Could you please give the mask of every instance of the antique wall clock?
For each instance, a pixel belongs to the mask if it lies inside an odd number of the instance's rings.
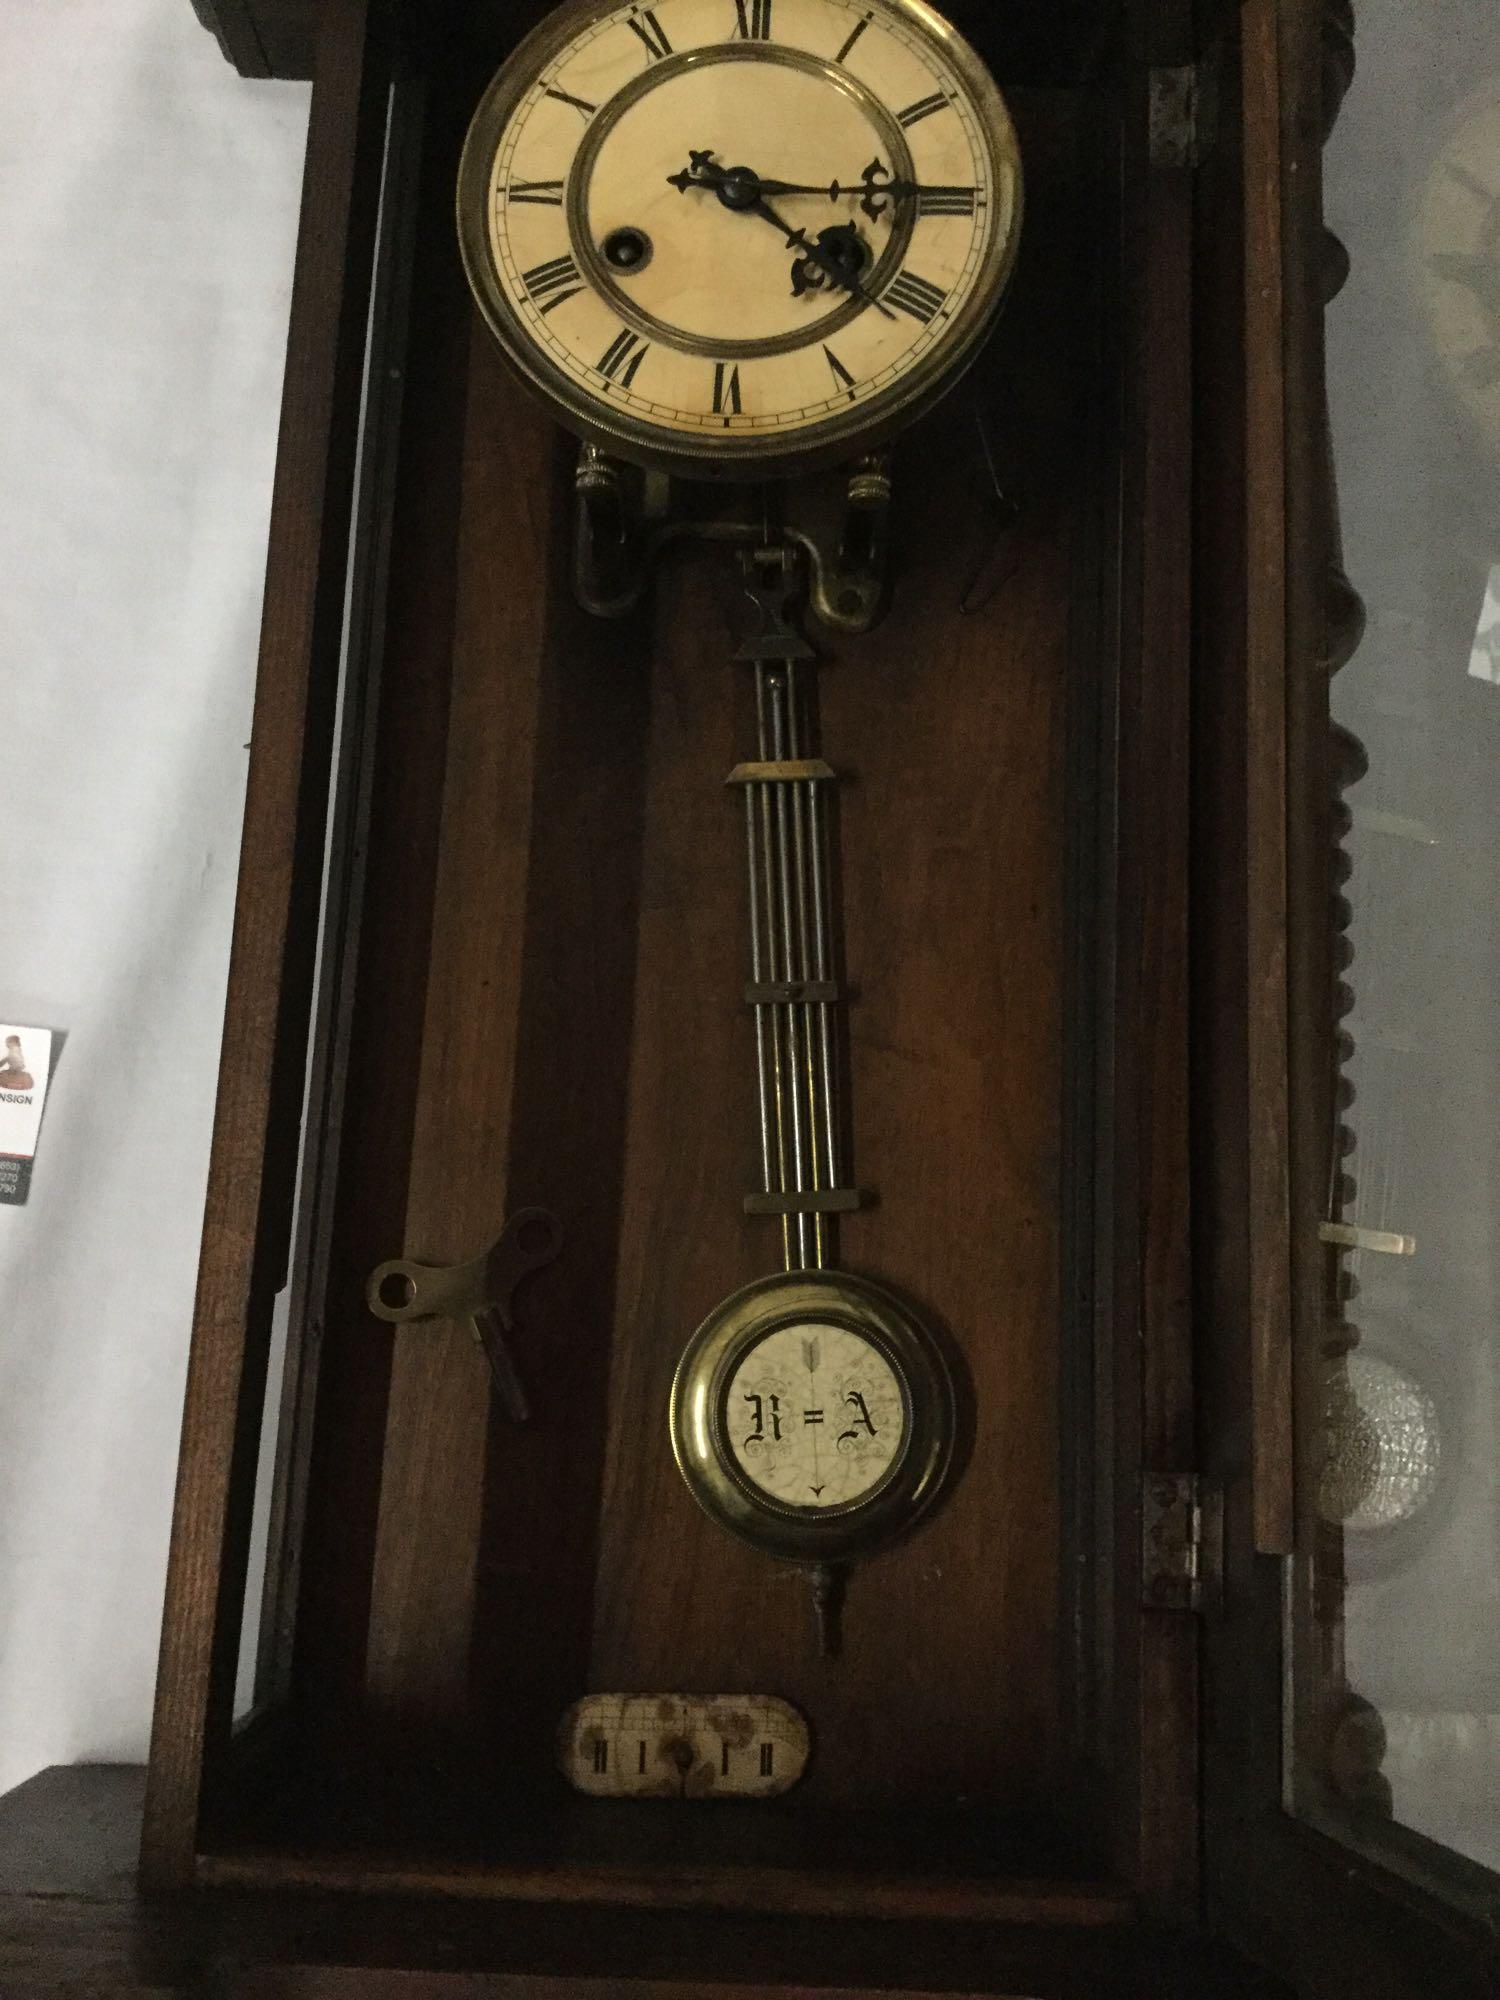
[[[1309,1807],[1334,1677],[1305,1680],[1317,1490],[1301,1462],[1322,1418],[1333,1084],[1326,671],[1351,645],[1321,379],[1330,277],[1318,158],[1353,64],[1348,0],[1053,0],[706,0],[546,8],[529,0],[195,0],[246,73],[314,76],[236,918],[136,1905],[47,1874],[65,1829],[5,1817],[35,1898],[5,1898],[0,1977],[56,1964],[207,1992],[235,1979],[459,1992],[705,1994],[1266,1995],[1258,1961],[1313,2000],[1493,1990],[1494,1887],[1398,1829]],[[1436,334],[1478,416],[1490,411],[1484,106],[1422,204]],[[95,1850],[115,1808],[73,1770]],[[808,1578],[830,1642],[809,1644]]]
[[[1174,1196],[1185,1172],[1187,618],[1192,173],[1147,146],[1141,81],[1169,44],[1143,9],[1071,0],[1047,17],[960,0],[675,0],[406,10],[388,40],[357,0],[326,0],[282,473],[247,829],[247,879],[226,1049],[277,1049],[226,1087],[194,1365],[148,1843],[153,1880],[441,1889],[491,1938],[519,1936],[496,1901],[552,1907],[567,1952],[602,1911],[702,1919],[678,1966],[723,1969],[723,1923],[779,1918],[800,1981],[922,1988],[933,1919],[955,1923],[952,1977],[972,1990],[1048,1991],[1037,1966],[993,1957],[1003,1925],[1083,1933],[1190,1909],[1196,1878],[1191,1290]],[[261,869],[286,915],[278,943],[256,925]],[[211,1637],[184,1597],[215,1575]],[[264,1593],[247,1587],[258,1523],[268,1548]]]

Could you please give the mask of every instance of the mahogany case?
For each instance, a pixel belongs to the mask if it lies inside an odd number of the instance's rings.
[[[1198,1891],[1197,1633],[1141,1575],[1142,1481],[1194,1469],[1187,1125],[1194,165],[1152,126],[1156,71],[1192,60],[1193,22],[1173,4],[1076,10],[1051,44],[977,3],[949,8],[1007,90],[1025,153],[1029,220],[1004,322],[972,376],[896,450],[894,601],[867,639],[816,633],[825,751],[843,775],[838,824],[853,1159],[876,1202],[843,1225],[843,1260],[917,1300],[960,1355],[969,1412],[965,1470],[937,1518],[855,1575],[840,1660],[818,1658],[797,1576],[729,1541],[694,1507],[669,1451],[666,1393],[681,1345],[722,1294],[777,1264],[775,1227],[742,1212],[755,1146],[740,825],[722,780],[752,742],[729,559],[708,546],[674,554],[639,613],[600,622],[571,592],[573,446],[506,372],[466,293],[451,224],[456,153],[479,90],[534,11],[498,8],[397,35],[360,0],[325,0],[317,56],[221,1087],[188,1395],[144,1852],[147,1883],[421,1889],[476,1898],[1091,1928],[1192,1912]],[[774,1805],[602,1804],[570,1796],[553,1764],[557,1721],[584,1692],[764,1691],[805,1710],[816,1746],[806,1782]],[[467,1259],[528,1203],[560,1217],[565,1249],[526,1289],[514,1340],[534,1419],[507,1424],[464,1328],[386,1328],[365,1307],[366,1277],[385,1258]]]

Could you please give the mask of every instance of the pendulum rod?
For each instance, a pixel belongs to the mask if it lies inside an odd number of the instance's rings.
[[[841,1186],[835,1012],[840,995],[835,980],[830,826],[824,790],[835,774],[817,755],[813,651],[783,615],[794,583],[790,552],[771,548],[747,558],[748,591],[761,625],[737,655],[754,662],[758,760],[737,767],[729,781],[744,788],[749,894],[751,979],[746,995],[755,1016],[762,1190],[746,1202],[749,1212],[779,1215],[787,1270],[823,1269],[833,1258],[835,1215],[858,1206],[858,1194]]]

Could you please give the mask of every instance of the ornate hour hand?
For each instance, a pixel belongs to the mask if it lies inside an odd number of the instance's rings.
[[[779,184],[762,181],[753,169],[742,166],[727,168],[714,161],[711,150],[692,149],[689,167],[667,179],[683,193],[694,187],[713,189],[721,203],[731,211],[756,215],[780,231],[788,248],[802,253],[793,275],[793,289],[797,294],[808,289],[805,266],[810,263],[841,289],[847,290],[890,320],[896,315],[862,285],[848,258],[822,240],[810,241],[804,229],[791,227],[765,200],[765,190]]]
[[[855,225],[851,222],[819,231],[816,241],[819,249],[830,254],[851,279],[856,280],[863,268],[864,251]],[[810,290],[820,289],[828,281],[826,269],[822,261],[812,257],[810,245],[808,254],[794,260],[791,275],[793,296],[800,297]]]

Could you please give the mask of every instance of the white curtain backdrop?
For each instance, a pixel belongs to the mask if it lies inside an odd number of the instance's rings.
[[[66,1029],[26,1207],[0,1207],[0,1792],[50,1763],[145,1756],[231,922],[274,449],[308,96],[306,85],[244,81],[231,70],[185,0],[0,0],[0,839],[0,1018]]]

